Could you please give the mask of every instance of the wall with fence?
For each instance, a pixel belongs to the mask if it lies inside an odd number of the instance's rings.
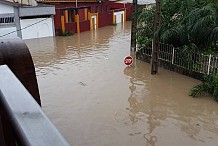
[[[184,51],[184,50],[177,48],[172,47],[174,46],[164,44],[160,44],[159,53],[158,52],[159,60],[159,66],[163,67],[163,68],[178,72],[192,77],[198,79],[202,79],[202,77],[206,74],[208,74],[213,73],[218,71],[218,56],[210,55],[212,54],[207,55],[205,54],[188,51]],[[136,58],[147,62],[150,63],[152,51],[152,47],[150,46],[148,47],[139,49],[136,54]]]

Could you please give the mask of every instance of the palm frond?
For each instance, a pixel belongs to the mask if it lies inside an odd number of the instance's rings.
[[[213,28],[212,29],[210,32],[210,39],[214,41],[218,40],[218,26],[217,26]]]
[[[199,84],[201,85],[198,85],[192,88],[189,95],[193,97],[195,97],[199,95],[207,93],[207,87],[206,89],[204,84]]]
[[[172,28],[167,30],[163,32],[162,31],[161,37],[161,41],[165,42],[163,43],[171,44],[175,46],[177,42],[178,43],[181,44],[181,42],[183,42],[187,41],[187,37],[184,35],[185,31],[184,33],[184,28],[180,27],[174,27]]]
[[[212,94],[213,99],[217,101],[218,103],[218,88],[217,86],[214,90],[213,95]]]

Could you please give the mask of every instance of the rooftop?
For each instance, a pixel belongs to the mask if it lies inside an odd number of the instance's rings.
[[[34,0],[0,0],[0,3],[4,3],[5,4],[19,7],[20,6],[37,6],[38,5],[36,1]]]

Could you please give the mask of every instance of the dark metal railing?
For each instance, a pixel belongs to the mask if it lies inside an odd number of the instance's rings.
[[[7,65],[0,65],[0,124],[0,145],[3,146],[45,146],[67,146],[69,145],[63,137],[55,127],[44,113],[39,105],[36,101],[19,80],[9,68]]]

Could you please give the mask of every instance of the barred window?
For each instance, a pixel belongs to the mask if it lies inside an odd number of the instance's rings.
[[[0,24],[3,24],[14,23],[14,17],[2,17],[4,18],[0,18]]]

